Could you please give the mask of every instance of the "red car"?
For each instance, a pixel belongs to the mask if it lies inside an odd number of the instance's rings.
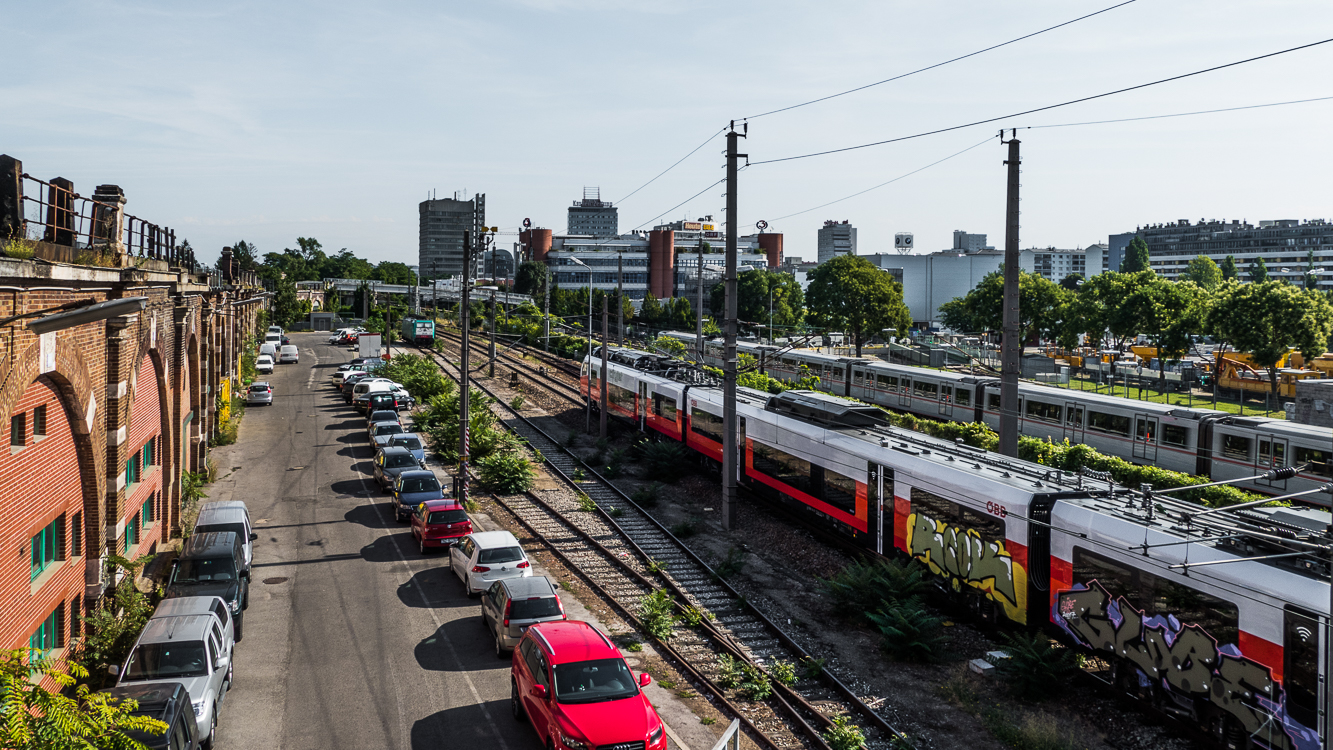
[[[473,532],[473,525],[462,505],[456,499],[447,498],[422,502],[411,515],[411,530],[413,535],[419,542],[421,553],[426,554],[430,548],[443,548],[454,544],[463,537]]]
[[[540,739],[552,750],[593,750],[604,747],[667,750],[664,724],[641,689],[652,681],[646,671],[635,678],[620,652],[601,631],[583,621],[552,621],[531,625],[514,651],[511,669],[511,712],[517,721],[530,720]]]

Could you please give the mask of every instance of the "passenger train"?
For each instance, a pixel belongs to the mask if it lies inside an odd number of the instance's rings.
[[[1321,747],[1322,636],[1329,616],[1329,565],[1315,550],[1330,542],[1328,511],[1275,507],[1215,512],[1161,493],[1148,497],[1098,478],[1076,475],[888,426],[877,408],[810,391],[788,391],[776,396],[738,387],[738,480],[760,499],[790,508],[811,525],[844,537],[868,553],[911,559],[926,567],[944,593],[983,619],[1041,627],[1113,665],[1103,675],[1118,687],[1208,732],[1222,747],[1312,750]],[[722,460],[722,389],[685,364],[645,352],[610,348],[605,374],[598,354],[583,363],[584,396],[597,403],[605,386],[609,411],[659,439],[677,441],[715,464]]]
[[[1292,465],[1304,468],[1288,480],[1240,482],[1237,487],[1272,495],[1316,489],[1333,478],[1333,430],[1274,419],[1238,416],[1211,409],[1181,407],[1020,382],[1019,429],[1024,436],[1086,444],[1104,454],[1221,481],[1258,475],[1276,466]],[[775,379],[793,383],[806,375],[817,376],[822,390],[934,419],[970,422],[983,421],[998,431],[1000,379],[884,362],[874,358],[849,358],[802,350],[787,350],[738,341],[738,353],[755,357],[758,367]],[[704,364],[721,367],[722,343],[715,340],[705,342]],[[666,335],[695,347],[695,335],[669,331]],[[1314,502],[1329,505],[1327,495],[1315,495]]]

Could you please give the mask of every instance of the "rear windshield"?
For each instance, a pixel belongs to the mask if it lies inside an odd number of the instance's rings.
[[[402,454],[393,454],[385,456],[385,468],[394,468],[413,467],[417,466],[417,461],[411,454],[406,453]]]
[[[176,574],[172,580],[177,583],[198,583],[218,581],[228,581],[236,579],[236,573],[233,561],[230,557],[217,557],[219,558],[188,559],[180,559]]]
[[[389,424],[387,425],[380,425],[375,428],[375,436],[381,436],[401,433],[404,431],[401,425],[397,424]]]
[[[206,654],[203,641],[189,641],[176,643],[141,644],[130,657],[124,678],[127,681],[182,678],[202,676],[207,674]]]
[[[523,558],[523,553],[521,547],[506,547],[500,548],[484,549],[480,550],[478,562],[494,564],[519,561]]]
[[[438,492],[440,489],[440,485],[437,479],[430,477],[414,477],[404,479],[401,492],[405,493]]]
[[[433,524],[438,524],[455,523],[467,520],[466,510],[461,509],[454,510],[432,511],[429,516],[428,523]]]
[[[240,539],[244,540],[248,537],[245,531],[244,523],[221,523],[219,524],[211,524],[199,525],[195,527],[195,533],[218,532],[234,532]]]
[[[396,438],[392,441],[392,445],[404,447],[412,451],[423,450],[422,445],[419,439],[415,437],[411,437],[407,438]]]
[[[535,619],[550,617],[557,617],[561,615],[558,600],[555,596],[538,598],[511,600],[509,618],[518,620]]]
[[[373,412],[370,418],[370,422],[393,421],[397,419],[397,415],[396,412],[385,410]]]

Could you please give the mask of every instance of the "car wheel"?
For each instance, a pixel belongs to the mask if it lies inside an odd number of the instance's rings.
[[[523,722],[527,719],[520,699],[518,688],[516,682],[511,681],[511,713],[516,722]]]
[[[497,637],[495,641],[495,650],[497,658],[503,660],[510,658],[510,653],[502,647],[500,639]]]
[[[420,553],[424,556],[428,555],[428,550],[423,536],[419,542]]]
[[[211,750],[215,745],[216,732],[217,722],[217,706],[215,702],[213,707],[208,736],[203,741],[202,746]]]
[[[235,642],[240,643],[243,638],[243,617],[235,617],[234,620]]]

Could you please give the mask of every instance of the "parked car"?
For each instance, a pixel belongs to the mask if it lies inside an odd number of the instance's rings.
[[[456,499],[444,498],[422,502],[413,509],[410,515],[411,533],[418,542],[421,553],[426,555],[432,548],[447,547],[455,543],[464,536],[473,532],[473,524],[462,505]]]
[[[388,446],[400,446],[406,448],[424,469],[425,465],[425,455],[424,446],[419,435],[415,433],[406,432],[391,436]]]
[[[495,639],[497,657],[506,658],[518,644],[527,628],[540,622],[567,619],[555,582],[547,576],[532,576],[524,578],[515,578],[495,581],[481,598],[481,614],[483,622]]]
[[[253,543],[259,536],[253,532],[247,506],[243,501],[213,501],[202,505],[192,533],[225,532],[235,532],[241,541],[244,554],[244,566],[242,573],[249,578],[253,557]]]
[[[284,335],[284,329],[279,326],[274,325],[267,328],[266,335],[271,334]]]
[[[279,351],[278,363],[283,364],[299,364],[299,352],[298,347],[286,343]]]
[[[234,649],[235,639],[234,619],[226,602],[218,596],[188,596],[165,599],[159,603],[150,619],[204,615],[216,616],[221,632],[220,643],[225,654],[231,655]]]
[[[372,373],[362,372],[358,373],[353,373],[345,378],[343,384],[342,391],[345,403],[351,404],[353,396],[353,387],[362,380],[368,377],[373,377]]]
[[[283,334],[271,332],[266,334],[263,344],[273,346],[275,350],[282,345]]]
[[[602,632],[582,620],[539,623],[527,629],[511,661],[511,712],[516,720],[529,719],[539,738],[558,738],[561,748],[643,748],[647,750],[667,750],[663,721],[641,689],[652,682],[649,673],[641,672],[636,679],[620,652]]]
[[[369,394],[365,402],[365,410],[370,411],[391,410],[396,413],[400,408],[405,408],[398,398],[397,394],[391,391],[382,391]]]
[[[263,343],[259,348],[257,352],[257,356],[268,356],[276,362],[278,351],[278,347],[271,343]]]
[[[377,450],[386,446],[394,435],[401,434],[407,432],[399,422],[396,421],[392,422],[387,422],[377,423],[370,426],[370,438]]]
[[[423,502],[444,499],[446,493],[438,478],[432,471],[413,468],[400,471],[392,486],[392,501],[396,521],[408,516]],[[384,451],[406,451],[402,448],[393,447]]]
[[[291,341],[290,337],[286,335],[282,335],[280,340],[281,346],[285,347],[286,346],[291,345]]]
[[[378,393],[390,393],[391,381],[385,378],[377,377],[370,377],[359,380],[353,387],[352,405],[360,411],[366,411],[367,401],[371,394]]]
[[[400,422],[399,416],[396,411],[388,409],[379,409],[368,412],[367,426],[380,422]]]
[[[395,398],[399,409],[410,409],[416,405],[416,401],[401,384],[395,383],[391,383],[391,391]]]
[[[247,405],[272,405],[273,401],[273,390],[271,385],[266,381],[256,381],[249,386],[246,393],[246,399]]]
[[[463,583],[468,596],[473,596],[487,589],[495,581],[507,578],[531,577],[532,569],[524,551],[513,534],[507,531],[490,531],[468,535],[450,549],[451,568]]]
[[[372,472],[373,478],[384,492],[391,492],[395,486],[399,475],[405,472],[419,470],[419,464],[405,448],[386,447],[378,452],[374,458]],[[403,514],[397,512],[396,517],[401,518]]]
[[[152,718],[167,724],[167,729],[162,735],[136,730],[124,730],[124,734],[152,750],[198,750],[203,746],[190,695],[184,684],[176,682],[128,684],[111,688],[103,692],[120,702],[132,699],[137,705],[131,716]]]
[[[274,367],[274,361],[272,357],[266,354],[264,354],[257,357],[255,364],[256,372],[263,374],[272,374]]]
[[[214,616],[197,616],[148,621],[122,668],[114,671],[119,675],[118,686],[175,683],[183,684],[190,697],[198,731],[206,746],[212,746],[217,722],[217,712],[231,685],[232,666],[230,657],[223,653],[220,633]]]
[[[333,387],[341,389],[345,384],[347,379],[356,374],[364,374],[365,370],[363,365],[349,365],[344,367],[340,367],[331,377]]]
[[[245,568],[245,554],[240,537],[233,532],[208,532],[193,535],[187,540],[173,565],[165,593],[166,598],[216,595],[225,600],[234,618],[235,641],[240,642],[243,637],[243,611],[248,605],[248,574],[242,572]]]

